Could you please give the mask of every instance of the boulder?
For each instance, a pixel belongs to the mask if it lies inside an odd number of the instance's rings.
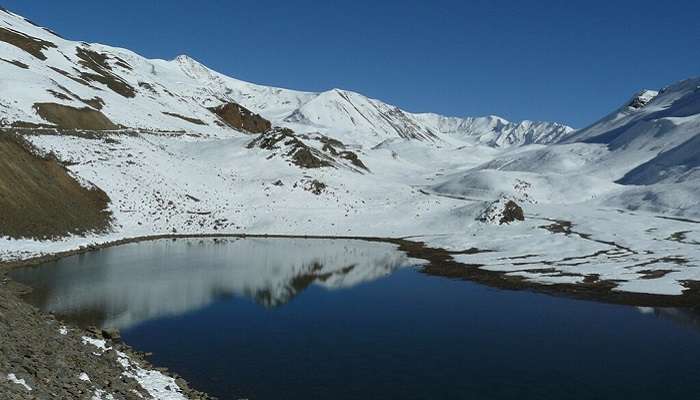
[[[524,212],[521,206],[517,204],[513,199],[502,197],[487,206],[478,218],[479,221],[490,224],[495,224],[499,225],[508,224],[518,221],[524,221]]]
[[[102,329],[101,334],[102,332],[102,337],[106,339],[116,343],[121,342],[121,336],[119,330],[114,328],[104,328],[106,329]]]

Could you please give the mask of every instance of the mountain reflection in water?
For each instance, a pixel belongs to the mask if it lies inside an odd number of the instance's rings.
[[[177,315],[198,309],[226,297],[247,297],[266,307],[276,307],[285,304],[311,285],[318,285],[327,289],[347,288],[385,276],[400,267],[417,264],[390,244],[357,240],[262,238],[225,238],[221,239],[189,239],[161,240],[131,244],[70,257],[39,266],[23,268],[12,272],[13,279],[27,284],[34,289],[25,299],[43,310],[51,312],[80,324],[124,329],[144,321],[168,315]]]

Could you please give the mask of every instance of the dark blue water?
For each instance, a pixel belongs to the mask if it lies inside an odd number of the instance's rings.
[[[390,246],[349,241],[281,242],[260,241],[212,245],[209,241],[140,244],[67,259],[43,267],[17,271],[15,279],[36,284],[38,294],[32,299],[44,308],[84,322],[89,314],[97,324],[121,326],[124,340],[138,350],[153,352],[152,361],[182,375],[197,388],[224,399],[637,399],[692,399],[700,396],[700,334],[693,311],[674,309],[645,309],[566,299],[531,293],[498,290],[471,283],[426,275]],[[253,280],[254,260],[259,259],[261,273],[267,277],[248,284],[222,284],[228,280],[219,274],[214,295],[192,307],[192,299],[203,297],[181,288],[198,286],[205,278],[185,273],[188,284],[163,272],[149,277],[155,281],[167,280],[177,290],[159,300],[189,306],[143,313],[144,305],[124,302],[123,298],[140,298],[132,293],[115,300],[107,287],[129,285],[128,271],[153,267],[160,272],[192,269],[205,273],[242,269],[249,272],[230,276]],[[93,285],[107,293],[104,298],[86,294]],[[304,256],[289,256],[289,249],[305,245]],[[81,283],[71,288],[66,275],[80,276]],[[61,289],[50,285],[57,275],[63,277]],[[296,266],[288,270],[281,266],[287,257]],[[123,314],[138,314],[140,318],[123,318]],[[109,268],[119,268],[119,273],[104,273]],[[146,309],[155,310],[151,298]],[[366,263],[356,257],[369,257]],[[321,256],[314,258],[314,247]]]

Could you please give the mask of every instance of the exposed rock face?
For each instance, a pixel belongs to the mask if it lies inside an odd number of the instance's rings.
[[[17,60],[10,60],[2,58],[0,58],[0,60],[14,65],[20,68],[25,69],[29,69],[29,66]]]
[[[86,188],[76,181],[63,166],[50,157],[42,158],[35,154],[29,144],[18,137],[7,133],[0,133],[0,201],[0,236],[43,238],[48,238],[70,234],[79,234],[88,231],[102,231],[108,228],[111,216],[106,210],[109,200],[106,194],[97,188]]]
[[[516,221],[524,221],[524,213],[521,207],[512,200],[507,202],[503,210],[501,218],[499,222],[500,224],[509,223]]]
[[[307,145],[299,138],[295,134],[291,129],[276,127],[259,136],[247,145],[248,149],[256,147],[281,153],[292,161],[296,165],[303,168],[314,168],[329,167],[332,165],[329,159],[318,150]]]
[[[56,48],[55,44],[44,40],[29,36],[25,34],[6,28],[0,28],[0,41],[2,41],[17,47],[23,50],[41,60],[46,60],[46,56],[42,52],[49,48]]]
[[[303,134],[297,134],[289,128],[275,127],[260,135],[248,144],[247,148],[258,148],[271,151],[271,155],[266,158],[270,159],[280,155],[294,164],[302,168],[320,168],[324,167],[345,168],[359,173],[370,172],[369,168],[363,163],[355,152],[346,149],[345,145],[338,140],[317,133]]]
[[[322,143],[321,151],[336,159],[340,159],[348,161],[348,162],[359,170],[369,171],[369,169],[360,159],[356,153],[347,149],[344,143],[336,139],[317,133],[314,134],[308,134],[299,136],[304,139],[317,141]]]
[[[479,218],[479,221],[490,224],[496,224],[500,225],[512,223],[516,221],[524,221],[524,213],[522,208],[514,201],[507,198],[503,197],[491,203],[484,211]]]
[[[324,192],[327,187],[327,185],[326,184],[315,179],[314,180],[305,182],[304,185],[304,190],[308,191],[316,195],[319,195]]]
[[[358,158],[357,154],[351,151],[343,151],[339,153],[339,157],[340,157],[350,162],[350,163],[358,168],[368,171],[370,171],[369,170],[363,162]]]
[[[127,98],[131,98],[135,97],[135,89],[124,80],[113,72],[108,60],[112,59],[106,54],[96,52],[84,47],[77,47],[76,54],[80,60],[79,63],[83,66],[95,72],[94,73],[82,72],[79,77],[88,82],[98,82],[107,86],[115,92]],[[116,63],[123,68],[128,69],[132,68],[122,60],[117,58]]]
[[[238,104],[230,102],[216,107],[210,108],[210,110],[221,118],[221,120],[234,129],[243,130],[252,133],[262,133],[271,129],[271,122],[258,115]]]
[[[70,129],[101,130],[114,130],[119,128],[113,123],[103,114],[99,111],[87,107],[79,108],[53,103],[35,103],[34,107],[39,116],[43,119],[54,124],[59,128]]]

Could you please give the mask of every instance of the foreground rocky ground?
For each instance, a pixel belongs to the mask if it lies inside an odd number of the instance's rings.
[[[4,273],[0,271],[0,397],[4,400],[55,399],[84,399],[95,400],[124,399],[210,399],[207,395],[190,389],[185,381],[179,378],[170,378],[148,364],[143,355],[131,350],[127,345],[120,343],[118,337],[114,340],[108,339],[115,333],[103,333],[96,330],[86,331],[60,322],[51,315],[44,314],[20,299],[19,295],[28,289],[8,279]]]

